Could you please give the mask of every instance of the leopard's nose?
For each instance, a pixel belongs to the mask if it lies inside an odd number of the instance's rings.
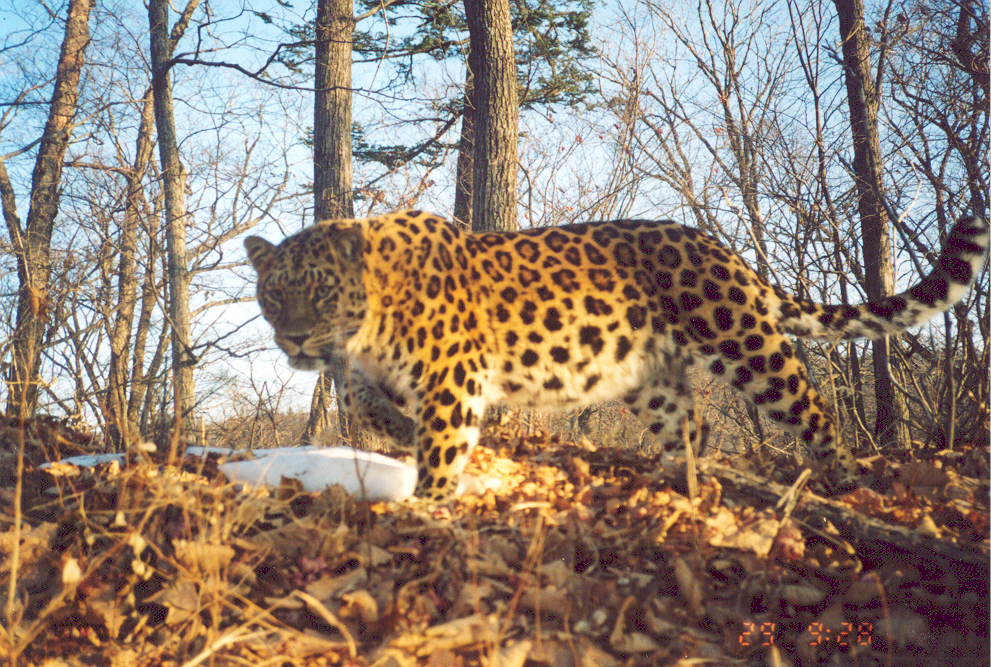
[[[304,334],[302,335],[285,335],[284,338],[293,344],[300,348],[302,348],[304,344],[308,339],[309,335]]]

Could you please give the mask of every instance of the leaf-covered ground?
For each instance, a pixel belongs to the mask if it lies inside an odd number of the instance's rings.
[[[741,483],[701,464],[698,486],[687,489],[684,462],[663,465],[632,452],[558,441],[548,436],[491,435],[468,469],[480,481],[480,491],[441,508],[416,503],[370,504],[333,489],[312,495],[288,480],[278,489],[243,489],[216,473],[216,461],[185,459],[180,467],[134,455],[130,464],[43,472],[33,464],[81,444],[66,430],[33,428],[25,434],[25,469],[18,486],[14,453],[4,456],[0,552],[2,564],[0,655],[23,665],[275,665],[326,665],[540,667],[635,665],[985,665],[990,663],[988,615],[988,477],[986,448],[901,466],[874,460],[866,479],[877,491],[863,489],[827,504],[802,492],[792,507],[773,508],[777,486]],[[752,462],[739,459],[721,462],[745,476]],[[844,512],[866,517],[868,523],[837,524]],[[23,438],[7,428],[7,452]],[[15,530],[17,493],[23,510]]]

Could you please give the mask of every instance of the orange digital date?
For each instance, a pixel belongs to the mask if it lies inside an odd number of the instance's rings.
[[[806,632],[811,637],[808,641],[810,646],[818,646],[833,642],[837,643],[841,647],[848,647],[852,644],[859,646],[867,646],[871,644],[872,638],[872,623],[856,623],[848,622],[840,624],[839,628],[830,628],[819,622],[814,622],[807,627]],[[777,634],[777,624],[773,622],[744,622],[738,640],[741,646],[750,647],[774,645]]]

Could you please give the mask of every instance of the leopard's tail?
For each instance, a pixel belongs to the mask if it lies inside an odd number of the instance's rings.
[[[989,227],[987,221],[975,214],[961,217],[950,231],[934,269],[918,283],[902,293],[855,306],[825,305],[802,301],[786,295],[781,302],[779,323],[786,332],[800,337],[875,338],[890,334],[896,334],[946,311],[965,296],[982,270],[988,255],[989,241]]]

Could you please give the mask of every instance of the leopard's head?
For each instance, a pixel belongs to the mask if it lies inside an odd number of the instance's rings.
[[[360,227],[321,222],[287,238],[276,246],[261,238],[253,236],[244,241],[251,262],[257,274],[257,296],[264,318],[275,328],[275,342],[288,355],[292,367],[305,370],[324,370],[329,367],[331,351],[342,348],[347,339],[357,331],[364,318],[366,307],[362,257],[364,242]]]

